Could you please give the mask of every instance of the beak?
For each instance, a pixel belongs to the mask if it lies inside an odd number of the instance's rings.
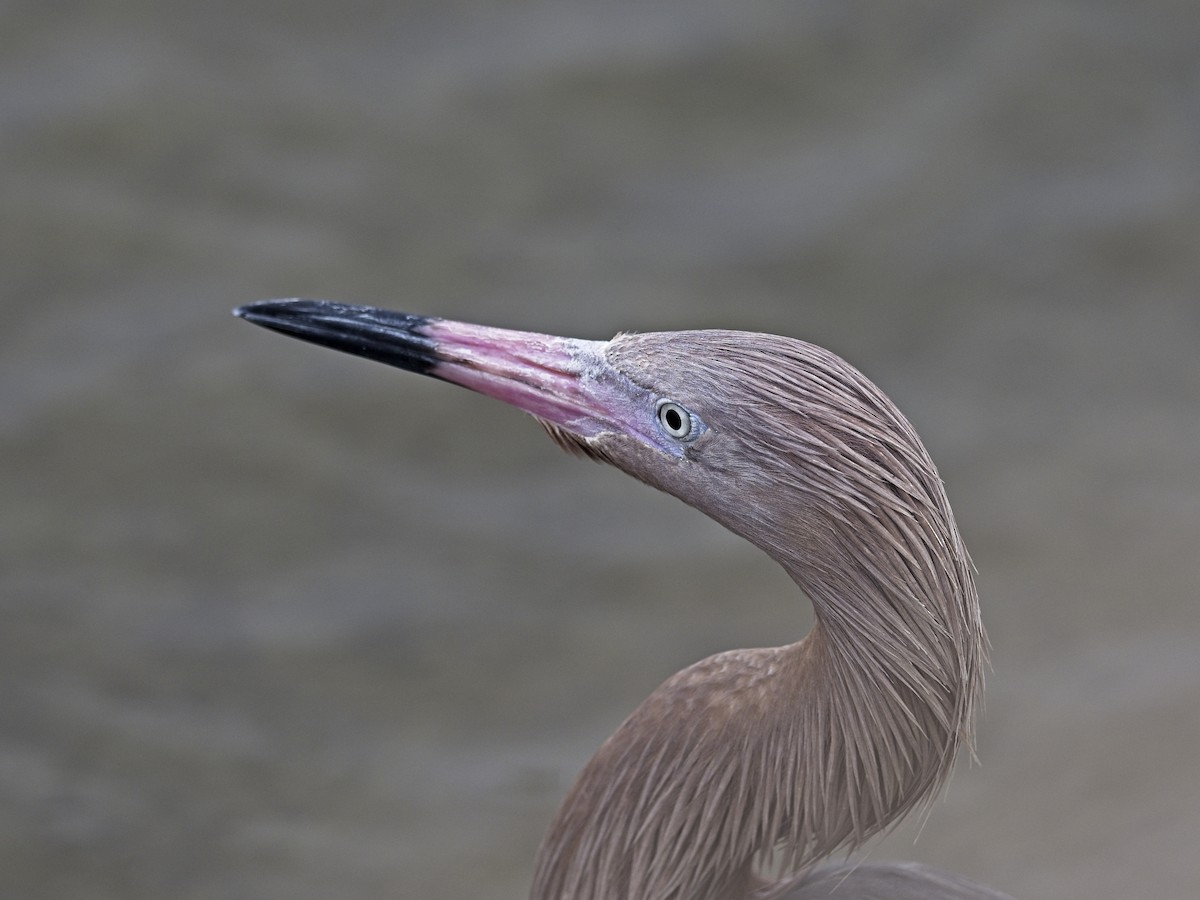
[[[307,341],[457,384],[500,400],[586,440],[603,432],[628,431],[630,403],[646,392],[610,367],[603,356],[607,342],[581,340],[496,328],[367,307],[318,300],[296,299],[258,302],[235,309],[233,314],[254,324]]]

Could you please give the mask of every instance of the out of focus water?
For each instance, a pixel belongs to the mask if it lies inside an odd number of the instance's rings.
[[[0,894],[7,898],[518,898],[526,891],[536,843],[568,781],[603,738],[665,675],[714,650],[790,640],[808,626],[808,607],[766,560],[693,512],[610,471],[561,456],[528,419],[465,392],[272,336],[230,318],[232,305],[269,296],[322,296],[595,339],[626,329],[726,326],[788,333],[829,345],[872,375],[912,417],[940,465],[978,570],[995,652],[976,768],[963,765],[922,831],[907,824],[871,855],[923,859],[1028,898],[1200,897],[1200,52],[1200,17],[1193,2],[952,4],[806,3],[150,3],[97,3],[7,2],[0,11]]]

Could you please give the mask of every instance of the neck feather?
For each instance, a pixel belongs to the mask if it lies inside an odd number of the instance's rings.
[[[623,723],[580,774],[564,802],[539,853],[532,896],[536,900],[719,900],[750,895],[757,868],[768,866],[791,874],[842,848],[854,848],[933,796],[948,777],[960,743],[971,743],[973,710],[980,688],[985,649],[971,574],[963,551],[961,565],[941,574],[905,564],[901,553],[891,562],[788,566],[812,600],[818,621],[809,635],[796,644],[775,648],[730,651],[706,659],[669,678]],[[950,582],[931,586],[930,577]]]

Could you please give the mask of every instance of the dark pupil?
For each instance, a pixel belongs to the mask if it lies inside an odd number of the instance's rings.
[[[678,410],[672,408],[666,411],[664,417],[669,429],[673,431],[677,431],[681,429],[682,423],[682,419]]]

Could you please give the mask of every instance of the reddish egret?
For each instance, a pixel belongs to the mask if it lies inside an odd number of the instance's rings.
[[[253,323],[305,340],[472,388],[533,414],[562,448],[612,465],[708,514],[776,559],[811,600],[816,622],[806,637],[788,646],[725,652],[696,663],[665,681],[610,737],[574,782],[538,853],[532,896],[538,900],[731,900],[742,897],[995,898],[1003,896],[915,865],[899,864],[811,870],[812,863],[838,850],[853,849],[932,797],[948,776],[960,745],[970,745],[986,650],[971,567],[936,469],[910,424],[884,394],[840,357],[810,344],[779,336],[719,330],[617,335],[611,342],[575,340],[322,301],[290,300],[250,304],[235,313]],[[770,884],[755,874],[764,864],[791,874]]]

